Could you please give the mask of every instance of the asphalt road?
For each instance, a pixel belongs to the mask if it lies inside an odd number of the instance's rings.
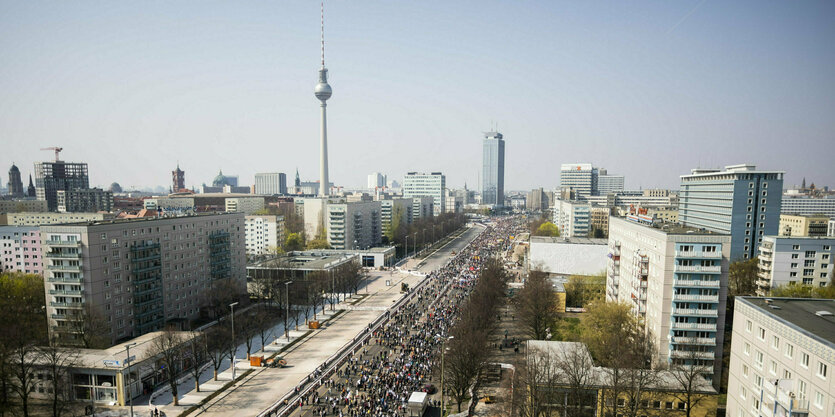
[[[452,252],[455,250],[456,254],[486,228],[477,224],[476,226],[469,228],[459,237],[455,239],[434,253],[428,256],[423,260],[418,268],[418,271],[427,273],[438,269],[453,256]]]

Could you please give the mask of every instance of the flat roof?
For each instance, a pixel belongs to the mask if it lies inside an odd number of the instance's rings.
[[[651,224],[633,221],[624,217],[612,215],[611,218],[626,222],[632,224],[640,225],[649,228],[658,230],[667,234],[694,235],[713,235],[730,236],[730,234],[716,232],[705,229],[688,226],[685,226],[679,223],[660,221],[656,221]]]
[[[835,309],[835,300],[831,299],[790,298],[774,297],[749,297],[737,297],[738,300],[757,308],[767,315],[772,316],[797,329],[811,337],[835,349]],[[815,313],[828,311],[831,315],[819,315]]]
[[[574,237],[558,237],[536,236],[531,236],[530,238],[531,242],[542,243],[567,244],[581,244],[604,245],[608,245],[608,239],[602,238]]]
[[[276,257],[262,261],[254,262],[247,265],[248,268],[276,269],[293,269],[322,270],[328,267],[337,265],[357,256],[355,253],[332,253],[312,251],[306,252],[292,252],[288,255]]]
[[[200,193],[196,194],[175,194],[166,196],[156,197],[154,198],[171,198],[175,199],[184,198],[215,198],[219,197],[228,198],[240,198],[244,197],[257,198],[264,198],[264,196],[260,195],[245,193]]]
[[[214,216],[232,215],[236,214],[241,215],[244,213],[216,212],[205,212],[179,216],[147,217],[123,218],[117,218],[98,220],[90,220],[86,221],[62,223],[58,224],[43,225],[42,227],[57,226],[92,226],[127,223],[151,221],[186,218]]]

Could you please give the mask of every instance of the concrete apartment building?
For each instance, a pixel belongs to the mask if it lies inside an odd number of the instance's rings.
[[[610,207],[620,207],[639,206],[644,208],[655,207],[678,207],[679,201],[678,194],[672,193],[668,190],[645,190],[641,191],[622,191],[596,196],[588,196],[583,199],[595,205]],[[663,191],[667,193],[653,192],[650,191]]]
[[[114,201],[112,192],[103,190],[99,188],[88,188],[90,189],[56,190],[57,211],[62,213],[69,212],[112,212]]]
[[[375,172],[368,175],[367,180],[367,189],[374,190],[380,188],[385,188],[387,184],[387,176],[378,172]]]
[[[48,212],[48,207],[47,202],[42,200],[22,199],[18,199],[16,200],[0,200],[0,213],[36,212]]]
[[[243,213],[249,215],[265,208],[265,201],[263,197],[234,197],[234,198],[225,198],[225,211],[232,213]]]
[[[780,214],[779,233],[780,236],[785,236],[800,237],[809,236],[816,237],[827,236],[829,217],[824,215],[804,215]]]
[[[41,252],[40,237],[40,233],[38,227],[25,226],[0,226],[0,271],[12,271],[26,273],[39,274],[43,274],[43,264]]]
[[[835,300],[745,297],[736,297],[730,357],[727,403],[727,417],[830,417],[835,414],[835,384],[833,374],[835,370]]]
[[[661,363],[688,363],[694,354],[699,365],[713,367],[712,379],[717,387],[722,369],[722,350],[731,236],[673,224],[655,223],[647,216],[631,215],[626,218],[611,217],[609,225],[609,251],[606,300],[630,304],[634,313],[644,319],[647,329],[655,338]]]
[[[277,248],[282,246],[285,238],[284,217],[275,215],[247,215],[245,218],[245,240],[246,254],[252,256],[270,254],[273,248]]]
[[[380,245],[382,236],[381,204],[378,200],[369,202],[357,202],[331,203],[327,204],[327,214],[326,218],[328,243],[334,249],[365,249]]]
[[[821,215],[829,217],[835,217],[835,195],[828,195],[820,197],[800,196],[790,196],[784,195],[781,204],[781,213],[790,214],[813,215]]]
[[[50,335],[71,341],[77,337],[70,328],[71,320],[81,309],[91,309],[105,317],[110,327],[111,343],[161,329],[168,323],[179,323],[199,317],[203,294],[215,285],[227,283],[245,295],[245,227],[243,214],[217,214],[159,218],[127,219],[71,224],[41,226],[41,244],[45,270],[46,310]]]
[[[827,236],[831,237],[835,237],[835,219],[831,219],[828,221]]]
[[[255,194],[264,195],[283,195],[287,194],[286,175],[283,173],[276,172],[274,173],[255,173],[254,192]]]
[[[393,198],[391,199],[379,200],[381,213],[381,224],[383,233],[386,233],[391,227],[393,216],[400,214],[399,215],[401,224],[406,225],[411,224],[413,220],[412,213],[413,199],[409,198]]]
[[[445,201],[445,191],[446,187],[445,176],[440,172],[425,173],[415,172],[408,172],[404,178],[403,193],[403,197],[419,197],[428,196],[433,198],[433,211],[432,215],[438,216],[442,213],[446,212]]]
[[[757,294],[761,296],[767,295],[771,289],[778,286],[799,284],[820,287],[828,285],[832,279],[833,271],[833,256],[835,256],[835,237],[797,237],[765,236],[760,246],[758,260],[758,269]]]
[[[94,221],[98,221],[115,218],[113,214],[103,213],[66,213],[44,212],[23,212],[17,213],[0,214],[0,225],[19,226],[37,226],[61,223],[70,223]]]
[[[557,200],[553,213],[553,222],[558,226],[561,236],[566,237],[587,237],[591,229],[591,204],[587,202],[572,201],[566,200]]]
[[[433,197],[429,196],[411,196],[412,202],[412,214],[411,214],[413,221],[422,218],[432,217],[434,212],[435,205]]]
[[[754,165],[742,164],[726,166],[724,171],[716,169],[693,169],[691,175],[681,175],[679,221],[684,225],[732,235],[731,260],[750,259],[757,255],[757,247],[765,235],[778,235],[780,207],[782,198],[783,171],[758,171]]]

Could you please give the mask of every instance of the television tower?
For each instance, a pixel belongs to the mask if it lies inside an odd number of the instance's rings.
[[[322,55],[321,68],[319,71],[319,81],[314,90],[316,98],[320,100],[321,114],[320,158],[320,177],[319,192],[320,196],[325,197],[329,195],[328,163],[327,150],[327,134],[326,111],[326,101],[332,96],[332,89],[327,80],[328,71],[325,66],[324,51],[324,6],[322,0],[321,7],[321,57]]]

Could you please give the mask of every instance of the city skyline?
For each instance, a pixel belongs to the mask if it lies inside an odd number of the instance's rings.
[[[804,178],[821,186],[835,183],[828,157],[833,149],[835,84],[826,69],[835,64],[835,54],[826,42],[835,32],[825,19],[835,10],[833,3],[765,4],[752,2],[717,4],[694,1],[672,4],[600,5],[540,2],[523,8],[500,4],[393,4],[373,2],[354,7],[338,3],[328,4],[329,66],[337,71],[340,90],[331,119],[331,181],[349,188],[363,188],[367,172],[378,171],[400,180],[407,171],[444,171],[451,187],[476,186],[481,168],[480,135],[493,121],[513,140],[507,156],[507,190],[557,187],[560,162],[589,161],[626,177],[626,189],[675,187],[691,167],[716,168],[741,162],[786,172],[786,188]],[[6,2],[0,15],[0,131],[14,150],[0,155],[3,172],[15,161],[26,178],[36,163],[53,159],[41,147],[63,146],[62,160],[89,163],[91,185],[106,187],[117,181],[124,188],[166,186],[178,159],[187,174],[186,187],[209,183],[220,168],[240,176],[243,184],[252,185],[255,172],[293,172],[296,167],[308,181],[317,178],[318,116],[310,90],[319,51],[319,5],[307,3],[223,5],[195,8],[196,3],[153,5],[109,4],[105,6]],[[485,21],[523,30],[484,32]],[[817,150],[792,159],[795,149]],[[183,26],[177,16],[188,12],[188,23]]]

